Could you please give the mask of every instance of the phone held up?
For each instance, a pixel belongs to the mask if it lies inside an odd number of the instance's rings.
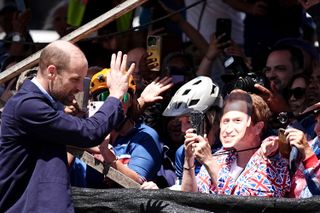
[[[279,150],[282,156],[285,156],[283,157],[288,158],[290,153],[291,148],[288,142],[286,141],[285,130],[284,128],[279,128],[278,132],[279,144]]]
[[[232,23],[231,19],[225,18],[218,18],[216,21],[216,29],[215,34],[216,38],[217,38],[223,34],[226,34],[221,38],[220,42],[223,43],[228,41],[231,40],[231,31]]]
[[[160,71],[161,53],[161,44],[162,40],[161,36],[148,35],[147,40],[147,51],[150,55],[151,54],[148,58],[153,60],[152,63],[154,65],[151,71]]]

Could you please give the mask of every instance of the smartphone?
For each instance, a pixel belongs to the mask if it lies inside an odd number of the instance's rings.
[[[290,153],[291,148],[289,143],[286,141],[285,130],[286,129],[281,128],[280,127],[278,131],[279,145],[279,150],[282,156],[286,158],[288,158]]]
[[[232,23],[231,19],[225,18],[218,18],[216,21],[216,29],[215,34],[216,38],[223,34],[225,34],[221,39],[220,41],[221,43],[226,42],[230,40],[231,40],[231,31]]]
[[[100,108],[104,103],[104,101],[91,101],[93,102],[89,102],[88,107],[88,116],[90,117],[94,115]]]
[[[153,59],[153,60],[152,64],[156,66],[152,68],[151,71],[160,71],[161,55],[161,46],[162,40],[161,36],[159,36],[149,35],[147,38],[147,51],[150,55],[151,54],[148,58],[149,59]],[[158,65],[155,65],[156,64]]]

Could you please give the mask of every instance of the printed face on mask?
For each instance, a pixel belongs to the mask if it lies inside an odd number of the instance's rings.
[[[224,113],[221,119],[220,124],[220,139],[222,143],[224,148],[231,148],[240,149],[243,147],[243,143],[245,143],[244,139],[248,131],[248,127],[249,127],[251,123],[251,119],[247,111],[247,103],[244,101],[234,101],[226,104],[224,108]]]

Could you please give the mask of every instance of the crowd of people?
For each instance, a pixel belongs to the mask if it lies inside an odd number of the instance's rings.
[[[320,143],[320,83],[319,16],[320,0],[296,1],[249,1],[235,0],[203,1],[180,13],[173,12],[197,2],[176,0],[171,1],[148,2],[137,9],[141,24],[171,13],[171,17],[136,31],[128,31],[126,36],[116,35],[125,25],[119,25],[120,19],[99,30],[97,36],[74,44],[61,40],[54,41],[42,49],[38,66],[26,71],[18,78],[1,85],[0,184],[0,212],[74,212],[70,186],[96,188],[118,188],[118,184],[89,166],[74,154],[74,149],[89,152],[97,161],[109,165],[140,185],[142,190],[168,188],[172,190],[227,195],[304,198],[320,195]],[[28,32],[29,10],[21,12],[11,1],[0,10],[0,24],[7,35],[0,44],[0,67],[2,72],[37,49]],[[56,30],[61,37],[71,30],[66,22],[68,1],[60,1],[52,10],[44,25],[45,29]],[[232,19],[233,34],[230,40],[225,40],[225,34],[215,36],[215,21],[219,18]],[[157,61],[150,52],[146,41],[148,35],[161,36],[161,60]],[[160,65],[160,71],[152,71],[154,67]],[[119,1],[112,1],[114,7]]]

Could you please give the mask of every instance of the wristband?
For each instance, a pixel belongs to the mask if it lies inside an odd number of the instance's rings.
[[[189,168],[184,166],[183,169],[188,171],[195,168],[195,165],[194,165],[190,167]]]

